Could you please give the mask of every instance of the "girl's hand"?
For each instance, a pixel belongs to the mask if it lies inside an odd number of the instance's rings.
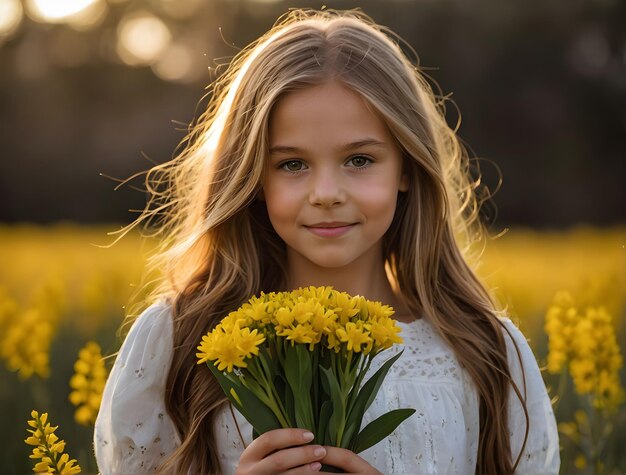
[[[384,475],[373,467],[362,458],[353,452],[347,449],[326,446],[325,448],[327,452],[326,456],[320,461],[324,464],[330,465],[342,470],[345,473],[355,475]],[[325,474],[331,472],[320,472],[320,475]]]
[[[318,445],[307,445],[314,438],[313,434],[303,429],[277,429],[262,434],[247,447],[242,454],[235,475],[275,475],[279,474],[294,475],[317,473],[321,467],[320,461],[326,454],[326,449]]]

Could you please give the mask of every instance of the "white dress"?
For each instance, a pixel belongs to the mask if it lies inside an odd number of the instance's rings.
[[[410,407],[418,410],[388,437],[360,455],[381,472],[390,475],[417,475],[474,474],[477,454],[479,430],[478,396],[469,376],[460,366],[452,351],[437,334],[425,318],[409,323],[400,323],[404,345],[398,345],[375,358],[372,371],[404,346],[406,351],[392,367],[375,400],[365,415],[364,424],[391,409]],[[135,322],[122,346],[106,385],[100,410],[95,426],[94,443],[97,462],[102,475],[137,475],[155,472],[157,467],[180,442],[173,424],[164,407],[164,387],[171,359],[173,328],[170,309],[166,304],[158,303],[148,308]],[[558,433],[551,404],[534,356],[524,337],[509,319],[503,319],[520,349],[526,375],[526,398],[530,421],[529,437],[516,473],[537,475],[558,474],[560,463]],[[219,458],[224,475],[234,474],[243,446],[229,407],[225,405],[214,424]],[[513,457],[517,456],[523,441],[526,421],[521,406],[515,394],[511,391],[509,410],[510,437]],[[512,376],[524,395],[520,364],[509,336],[505,334]],[[251,425],[235,410],[237,420],[246,445],[251,441]]]

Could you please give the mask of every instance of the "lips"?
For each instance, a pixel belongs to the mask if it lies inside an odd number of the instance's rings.
[[[312,233],[320,237],[338,237],[344,235],[357,225],[356,223],[340,222],[321,222],[313,224],[303,226]]]
[[[317,228],[333,228],[349,226],[355,223],[345,222],[341,222],[335,221],[337,222],[321,222],[309,225],[306,225],[306,227]]]

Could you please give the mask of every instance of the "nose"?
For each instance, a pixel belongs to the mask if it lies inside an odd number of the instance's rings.
[[[313,175],[309,193],[309,203],[314,206],[321,207],[331,207],[336,206],[345,202],[345,190],[339,173],[333,169],[327,169],[325,170],[319,170]]]

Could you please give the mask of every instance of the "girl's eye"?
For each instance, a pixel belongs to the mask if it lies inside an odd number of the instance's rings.
[[[291,172],[297,172],[302,170],[305,168],[304,163],[298,160],[289,160],[279,165],[279,168]]]
[[[372,161],[369,157],[361,155],[357,155],[349,159],[348,163],[352,164],[350,165],[356,168],[363,168],[370,164]]]

